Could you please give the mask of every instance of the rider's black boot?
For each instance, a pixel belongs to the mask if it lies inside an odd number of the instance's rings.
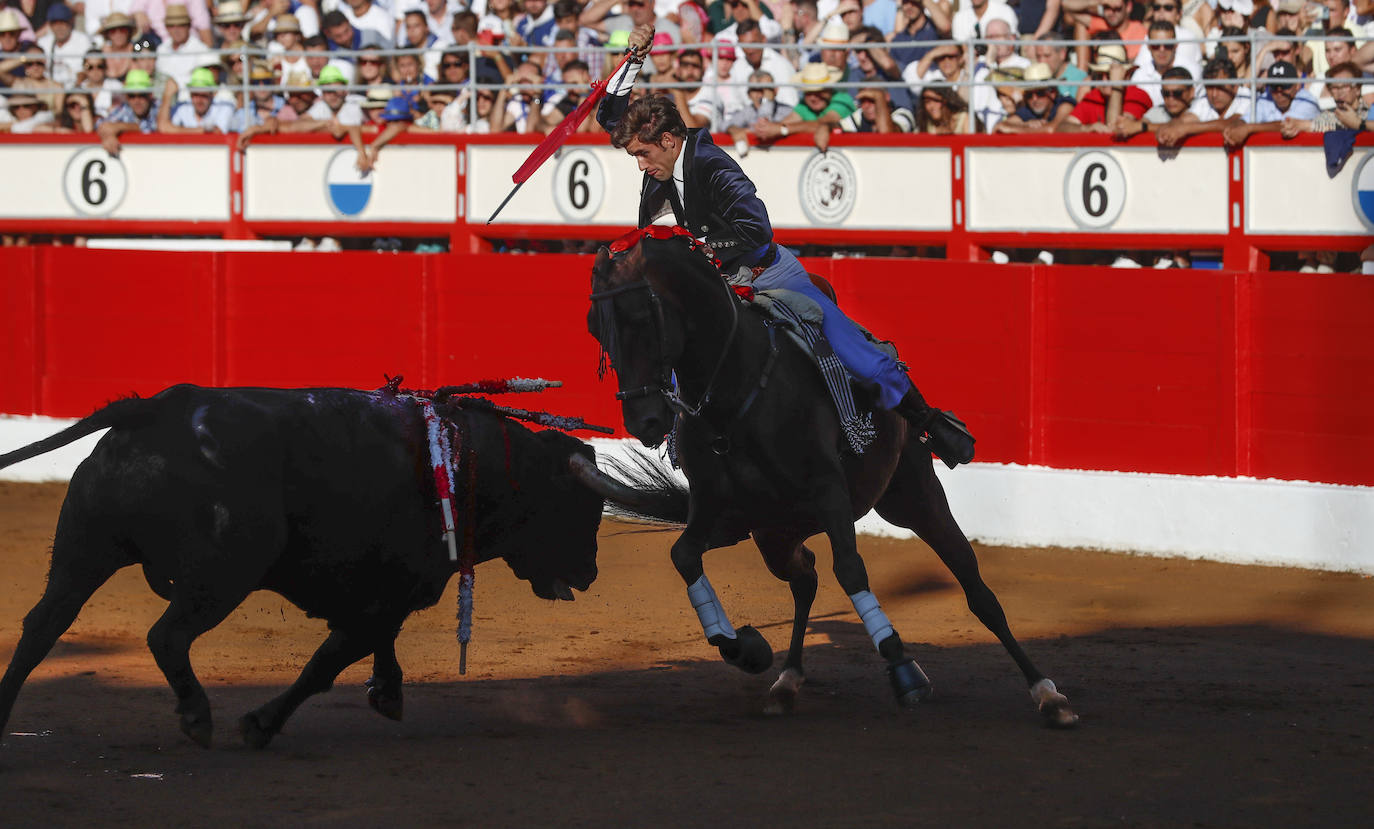
[[[942,411],[929,406],[920,393],[913,385],[899,403],[895,410],[910,422],[923,442],[952,470],[959,464],[970,462],[974,456],[974,439],[963,422],[949,412]]]

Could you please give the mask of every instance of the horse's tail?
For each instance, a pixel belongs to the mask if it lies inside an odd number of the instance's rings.
[[[625,458],[605,457],[605,463],[614,476],[638,492],[642,501],[632,507],[607,501],[608,512],[615,516],[675,526],[685,526],[688,517],[689,489],[682,479],[656,457],[629,447]]]
[[[46,453],[62,447],[102,429],[128,427],[150,420],[155,412],[157,404],[153,399],[129,398],[114,401],[73,425],[51,436],[4,454],[0,454],[0,469]]]

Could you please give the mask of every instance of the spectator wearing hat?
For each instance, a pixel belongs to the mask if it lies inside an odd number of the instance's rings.
[[[1140,120],[1153,105],[1149,95],[1135,85],[1115,85],[1125,81],[1134,66],[1129,63],[1125,49],[1116,43],[1097,46],[1094,61],[1089,64],[1090,79],[1095,85],[1081,97],[1069,117],[1059,125],[1058,132],[1083,132],[1087,131],[1112,134],[1119,118],[1124,115]]]
[[[129,70],[124,81],[124,101],[116,106],[108,117],[98,122],[96,131],[107,153],[118,156],[120,148],[120,134],[127,132],[155,133],[158,128],[159,106],[153,95],[153,80],[145,70],[134,68]]]
[[[800,98],[797,89],[789,84],[795,73],[793,66],[781,53],[764,45],[764,38],[757,24],[751,20],[738,25],[739,38],[737,48],[742,54],[743,60],[736,60],[732,67],[730,80],[742,86],[747,85],[749,76],[755,71],[764,70],[778,80],[777,101],[786,106],[795,107]]]
[[[373,30],[357,28],[342,12],[337,9],[324,15],[321,21],[321,29],[326,39],[326,44],[329,51],[347,50],[353,52],[359,51],[370,46],[374,48],[389,48],[390,41]],[[351,54],[334,56],[336,60],[354,63],[357,59]]]
[[[762,140],[770,141],[797,133],[808,133],[822,150],[828,148],[831,131],[839,126],[840,121],[854,113],[858,106],[848,93],[835,91],[834,86],[843,77],[841,70],[823,63],[809,63],[792,78],[793,85],[801,91],[801,99],[782,120],[757,123],[753,132]]]
[[[303,72],[310,73],[310,68],[304,55],[289,56],[284,53],[304,51],[304,38],[298,18],[292,14],[276,15],[272,22],[272,38],[268,45],[269,58],[282,76]]]
[[[385,99],[383,90],[369,90],[369,100],[362,105],[379,129],[378,135],[366,146],[364,157],[359,160],[358,169],[365,175],[375,168],[382,149],[394,138],[414,127],[414,113],[400,96]]]
[[[149,38],[145,37],[138,40],[131,45],[133,56],[131,60],[130,69],[139,69],[147,73],[152,80],[154,89],[164,88],[168,76],[160,70],[157,58],[157,47]]]
[[[18,14],[12,9],[0,7],[0,53],[18,53],[22,34],[24,30]],[[7,87],[23,75],[24,60],[20,58],[0,58],[0,88]]]
[[[1067,97],[1062,94],[1049,65],[1042,63],[1033,63],[1023,71],[1023,80],[1028,83],[1041,84],[1021,88],[1019,101],[1013,111],[995,125],[995,131],[1001,133],[1052,133],[1070,116],[1076,104],[1075,99]]]
[[[31,10],[25,11],[24,4],[9,0],[0,0],[0,11],[8,11],[9,15],[0,24],[8,28],[14,26],[13,30],[18,34],[17,43],[26,43],[35,42],[38,36],[37,31],[44,29],[47,8],[52,0],[38,0],[31,4]]]
[[[370,0],[343,0],[338,3],[337,9],[357,31],[372,35],[382,48],[391,49],[395,43],[396,27],[394,16]]]
[[[951,20],[951,36],[953,40],[963,41],[986,38],[987,26],[992,20],[999,19],[1005,22],[1011,31],[1015,31],[1020,27],[1017,13],[1008,5],[1000,0],[972,0],[966,4],[962,4]],[[1106,0],[1106,2],[1121,2],[1121,0]]]
[[[649,60],[645,62],[640,72],[640,77],[651,82],[671,82],[671,73],[674,63],[674,52],[672,48],[673,42],[670,35],[664,32],[660,32],[655,34],[650,53]]]
[[[49,73],[52,79],[63,86],[74,86],[86,52],[92,47],[92,43],[85,31],[76,31],[74,27],[74,13],[70,7],[62,3],[55,3],[48,7],[46,16],[48,32],[38,38],[37,42],[50,59]]]
[[[991,19],[985,29],[985,37],[991,41],[987,51],[978,61],[973,73],[974,84],[970,92],[970,108],[976,120],[986,132],[992,132],[998,122],[1009,112],[1014,111],[1016,94],[1013,87],[1004,88],[997,86],[998,82],[1021,80],[1025,69],[1031,65],[1030,60],[1016,53],[1013,29],[1004,19]]]
[[[1148,48],[1141,50],[1141,54],[1150,56],[1143,64],[1137,59],[1132,81],[1149,95],[1154,107],[1162,104],[1161,84],[1163,76],[1173,67],[1181,65],[1190,72],[1191,77],[1200,77],[1202,67],[1178,63],[1178,44],[1168,42],[1177,38],[1174,24],[1167,21],[1160,20],[1150,23]]]
[[[263,125],[270,119],[275,118],[282,109],[287,108],[285,99],[276,94],[271,88],[276,82],[271,64],[263,59],[257,58],[252,61],[249,78],[250,88],[248,99],[238,101],[239,105],[234,111],[229,132],[242,133],[250,127]],[[298,76],[308,77],[308,71],[298,72]]]
[[[197,37],[192,37],[192,17],[184,4],[167,5],[163,20],[168,35],[157,48],[157,70],[175,80],[179,89],[186,89],[189,83],[191,72],[201,64],[208,50],[206,44]]]
[[[134,20],[122,12],[113,12],[100,23],[99,34],[103,42],[100,48],[105,55],[105,69],[107,77],[121,81],[132,65],[130,54],[133,50]]]
[[[159,111],[158,132],[171,134],[198,134],[217,133],[222,134],[230,132],[234,114],[234,106],[214,100],[219,86],[211,71],[206,67],[194,69],[188,82],[188,101],[176,103],[177,90],[171,83],[167,85]]]
[[[819,43],[819,61],[842,71],[842,80],[849,80],[848,76],[851,68],[858,69],[853,64],[852,52],[842,47],[850,43],[854,33],[841,19],[837,13],[824,25]]]
[[[901,0],[895,22],[895,30],[887,39],[892,44],[891,55],[901,68],[920,60],[932,47],[922,44],[932,41],[948,38],[951,26],[951,16],[947,7],[936,0]]]
[[[54,122],[53,114],[36,95],[25,93],[8,95],[8,111],[0,109],[0,126],[0,132],[7,132],[15,134],[29,134],[49,131]]]
[[[1033,61],[1045,64],[1050,67],[1054,79],[1059,80],[1059,95],[1077,100],[1079,96],[1086,92],[1087,87],[1079,84],[1088,78],[1087,71],[1070,62],[1068,46],[1050,44],[1044,41],[1068,39],[1062,32],[1052,31],[1037,39],[1035,43],[1028,46],[1027,51]]]
[[[212,43],[216,48],[225,48],[227,44],[238,44],[245,41],[245,25],[251,20],[245,13],[239,0],[223,0],[216,8],[213,18]]]
[[[166,0],[130,0],[129,13],[134,19],[140,32],[153,31],[162,43],[177,39],[168,23],[169,16],[178,21],[175,25],[187,27],[185,33],[179,36],[182,43],[194,32],[193,40],[199,41],[202,46],[208,46],[212,41],[211,20],[206,3],[201,0],[183,0],[177,3]],[[185,76],[189,80],[189,68]]]
[[[1231,146],[1241,146],[1253,134],[1267,132],[1281,133],[1284,119],[1308,121],[1316,118],[1320,111],[1316,99],[1302,85],[1296,67],[1286,61],[1273,64],[1265,74],[1266,85],[1258,100],[1253,123],[1234,122],[1227,126],[1223,132],[1226,143]]]
[[[1369,103],[1362,98],[1360,91],[1360,80],[1363,74],[1359,66],[1351,61],[1334,65],[1328,69],[1326,87],[1335,101],[1333,109],[1321,111],[1313,119],[1287,118],[1281,124],[1281,134],[1288,139],[1304,131],[1324,133],[1339,130],[1367,130],[1374,126],[1370,124],[1371,108]]]

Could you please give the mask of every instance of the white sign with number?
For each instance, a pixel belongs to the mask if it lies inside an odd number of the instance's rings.
[[[605,193],[605,176],[600,161],[594,153],[585,149],[572,149],[562,153],[555,169],[552,184],[554,201],[562,217],[570,222],[587,222],[599,212]]]
[[[113,212],[123,201],[128,189],[128,175],[122,162],[117,158],[109,155],[102,146],[86,147],[74,154],[68,162],[63,177],[63,187],[67,200],[78,213],[91,216],[106,216]]]
[[[1125,204],[1127,192],[1125,176],[1120,165],[1112,155],[1102,151],[1090,150],[1081,152],[1070,164],[1064,180],[1064,198],[1068,213],[1081,228],[1095,230],[1110,227],[1120,215]]]

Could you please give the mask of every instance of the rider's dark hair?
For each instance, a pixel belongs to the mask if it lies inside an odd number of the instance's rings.
[[[665,95],[650,95],[639,99],[630,104],[624,116],[611,133],[612,145],[623,150],[631,140],[636,139],[645,144],[657,144],[664,133],[670,133],[681,139],[687,138],[687,128],[672,98]]]

